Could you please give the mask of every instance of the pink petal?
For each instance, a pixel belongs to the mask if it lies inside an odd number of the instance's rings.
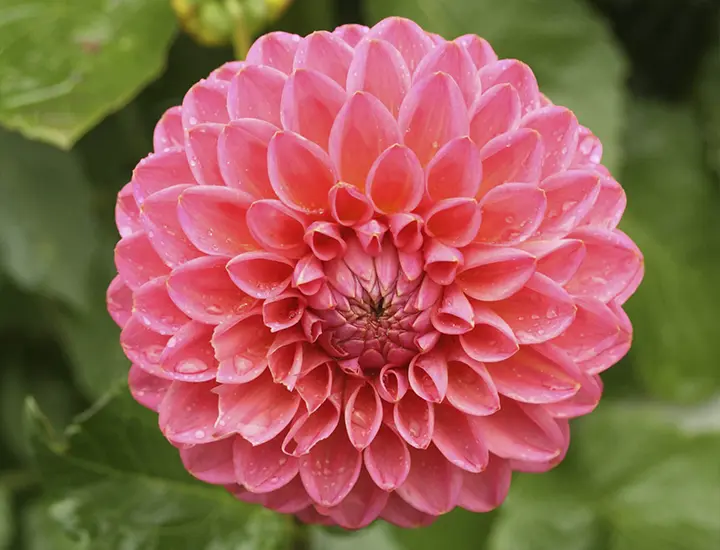
[[[447,246],[434,239],[426,241],[424,249],[425,263],[424,270],[431,279],[438,284],[446,286],[451,284],[455,280],[458,269],[460,269],[464,262],[463,254],[455,248]]]
[[[371,168],[380,153],[392,145],[400,142],[401,138],[397,124],[392,115],[381,102],[370,94],[358,91],[351,96],[340,111],[332,127],[329,150],[332,160],[342,180],[363,190]]]
[[[226,125],[218,140],[218,161],[223,179],[228,187],[235,188],[248,194],[257,199],[264,198],[275,198],[275,194],[270,184],[267,167],[267,150],[270,140],[277,130],[272,124],[256,119],[240,119]]]
[[[543,154],[543,146],[540,134],[534,130],[524,128],[504,133],[491,140],[482,148],[480,153],[483,166],[483,179],[481,184],[480,195],[485,194],[495,187],[507,182],[520,183],[538,183],[541,174]]]
[[[602,144],[598,138],[592,134],[590,130],[580,125],[579,134],[578,146],[576,150],[572,161],[571,166],[579,168],[596,166],[602,161],[603,148]]]
[[[197,248],[210,255],[231,256],[250,250],[255,250],[259,248],[247,226],[246,213],[251,199],[242,192],[225,187],[195,187],[186,190],[180,197],[177,208],[179,220],[185,233]]]
[[[141,322],[137,316],[132,316],[124,326],[120,336],[120,343],[125,354],[130,361],[147,372],[156,376],[167,379],[171,378],[168,374],[161,370],[158,365],[161,356],[169,339],[169,335],[162,335],[150,330]]]
[[[255,41],[248,51],[245,59],[248,64],[269,66],[289,75],[292,71],[294,55],[302,38],[297,35],[279,31],[275,31],[262,36]]]
[[[448,357],[448,380],[447,401],[458,410],[474,416],[486,416],[495,412],[499,409],[499,399],[497,391],[484,365],[472,359],[461,351],[457,351]]]
[[[291,281],[294,265],[292,261],[276,254],[264,252],[248,252],[235,257],[227,265],[227,270],[234,283],[242,290],[251,296],[262,299],[270,298],[278,295],[286,289]]]
[[[255,304],[255,300],[242,291],[234,284],[225,268],[228,259],[219,257],[203,257],[184,264],[178,268],[174,269],[167,282],[167,289],[170,297],[177,307],[191,318],[201,322],[216,325],[232,317],[240,315]]]
[[[180,106],[175,106],[168,109],[162,116],[155,127],[153,135],[153,147],[155,154],[172,148],[184,146],[184,131],[182,121],[182,111]]]
[[[435,73],[415,83],[410,90],[402,103],[398,117],[398,121],[405,144],[416,153],[422,165],[426,165],[440,148],[454,138],[469,134],[469,124],[465,102],[461,90],[450,75],[443,73]]]
[[[580,171],[566,171],[545,179],[541,184],[541,188],[546,194],[548,205],[544,220],[537,232],[541,238],[555,238],[565,236],[579,224],[592,208],[599,194],[601,186],[598,176],[592,172]]]
[[[478,150],[475,144],[467,135],[452,140],[442,147],[426,167],[426,180],[425,184],[428,197],[433,201],[462,197],[474,198],[477,194],[482,176],[482,167]]]
[[[186,151],[190,167],[198,184],[209,185],[223,185],[223,180],[219,168],[217,150],[218,137],[224,128],[224,124],[206,123],[191,127],[186,134]]]
[[[531,254],[518,249],[483,246],[473,246],[465,250],[465,261],[456,278],[457,283],[464,293],[473,298],[484,301],[498,301],[509,297],[521,289],[533,275],[535,271],[535,259]]]
[[[389,228],[392,235],[393,241],[397,249],[407,253],[417,252],[423,244],[423,236],[422,232],[423,220],[420,216],[412,214],[400,213],[389,216]]]
[[[142,323],[152,330],[162,334],[172,335],[189,321],[188,317],[175,305],[168,294],[166,277],[161,277],[144,284],[134,293],[133,307],[135,314]]]
[[[221,385],[214,390],[219,396],[219,412],[215,429],[218,434],[237,433],[253,445],[260,445],[271,440],[284,430],[294,417],[299,405],[300,398],[280,384],[275,384],[269,372],[265,371],[261,376],[247,383],[238,385]]]
[[[512,59],[505,59],[485,66],[479,72],[482,88],[486,90],[495,85],[505,83],[511,84],[518,93],[522,106],[522,113],[526,114],[536,109],[540,104],[540,96],[537,82],[531,68],[519,61]]]
[[[315,412],[301,414],[291,427],[282,444],[282,449],[285,454],[297,457],[306,455],[320,442],[330,437],[338,425],[340,417],[339,404],[327,399]]]
[[[481,210],[477,202],[471,198],[455,198],[453,199],[445,199],[436,203],[425,215],[426,233],[446,245],[459,248],[468,245],[475,237],[481,227]]]
[[[308,455],[302,457],[300,467],[300,477],[307,492],[314,501],[323,506],[334,506],[340,503],[351,491],[358,479],[362,464],[362,454],[351,445],[344,430],[339,427],[330,437],[317,444]]]
[[[298,327],[295,327],[291,330],[281,331],[276,337],[269,351],[268,358],[269,368],[275,383],[283,385],[290,390],[294,390],[294,384],[298,379],[302,371],[303,365],[305,359],[304,354],[305,348],[303,344],[304,335]]]
[[[447,365],[445,357],[442,352],[432,352],[422,355],[418,355],[411,361],[408,373],[408,378],[413,391],[424,400],[429,402],[438,403],[442,402],[446,394],[448,385],[448,380]],[[400,410],[406,420],[407,425],[411,427],[411,420],[407,417],[409,409],[402,406]]]
[[[318,258],[312,254],[308,254],[298,261],[294,269],[292,277],[292,285],[307,296],[313,295],[318,293],[325,279],[325,276],[322,264]]]
[[[291,327],[299,323],[305,310],[306,304],[305,298],[297,291],[288,290],[273,298],[265,300],[262,307],[264,322],[274,333]]]
[[[398,17],[391,17],[383,20],[370,29],[366,38],[375,38],[385,40],[394,46],[402,55],[411,74],[419,63],[433,48],[433,43],[420,26],[410,20]]]
[[[401,400],[407,391],[409,386],[406,370],[395,367],[391,365],[387,365],[382,368],[378,377],[374,382],[379,395],[386,401],[391,403],[395,403]]]
[[[410,454],[403,440],[387,426],[381,425],[376,436],[364,452],[364,463],[369,474],[379,488],[385,491],[392,491],[404,483],[410,471]]]
[[[317,31],[304,38],[297,50],[294,60],[294,69],[303,68],[312,69],[328,76],[344,89],[349,66],[352,60],[353,54],[352,48],[341,38],[326,31]]]
[[[583,374],[581,381],[581,386],[578,392],[572,397],[559,402],[545,405],[545,410],[551,414],[554,418],[574,418],[588,414],[594,410],[599,403],[602,393],[603,386],[602,381],[598,375]]]
[[[520,125],[524,127],[532,128],[540,133],[544,146],[544,155],[542,177],[544,178],[567,169],[570,165],[577,147],[579,135],[579,126],[576,118],[572,111],[563,107],[549,106],[535,111],[524,118]]]
[[[370,220],[373,214],[373,207],[369,200],[359,189],[354,186],[340,182],[333,186],[329,192],[330,211],[334,219],[340,224],[344,226],[351,226],[364,223]]]
[[[170,270],[162,261],[153,248],[145,233],[135,233],[130,236],[122,238],[115,247],[115,264],[120,276],[130,289],[135,290],[150,280],[166,275]]]
[[[223,485],[237,482],[233,466],[233,438],[180,448],[180,456],[185,467],[193,476],[207,483]]]
[[[506,83],[497,85],[484,92],[470,109],[470,136],[478,148],[482,148],[491,140],[507,132],[516,128],[520,119],[521,104],[519,95],[511,85]]]
[[[389,214],[411,211],[416,208],[422,198],[424,178],[422,168],[415,154],[409,149],[401,145],[393,145],[383,152],[372,165],[367,178],[367,194],[377,212]]]
[[[118,231],[121,237],[125,237],[143,229],[140,219],[140,211],[133,195],[133,188],[132,183],[127,183],[118,193],[115,210],[115,218]]]
[[[506,300],[494,303],[493,310],[503,318],[512,329],[520,344],[532,344],[541,343],[556,337],[566,330],[574,320],[576,309],[572,299],[565,290],[556,283],[542,274],[536,273],[529,281],[524,288]]]
[[[259,377],[268,368],[268,363],[267,359],[246,355],[240,352],[233,357],[220,361],[215,379],[222,384],[244,384]]]
[[[228,110],[231,120],[246,118],[252,118],[259,119],[280,127],[280,105],[283,89],[287,78],[285,74],[271,67],[246,64],[233,78],[230,83],[227,99]]]
[[[382,422],[383,413],[381,399],[371,384],[365,383],[359,385],[347,396],[344,415],[345,424],[350,441],[355,448],[361,451],[370,445],[377,434]]]
[[[518,343],[509,325],[500,317],[486,306],[476,301],[473,305],[475,327],[467,333],[460,335],[459,341],[463,349],[469,356],[477,361],[492,362],[501,361],[516,353],[519,348]]]
[[[553,418],[548,415],[542,407],[518,403],[510,399],[501,398],[501,409],[490,416],[471,417],[475,427],[481,434],[491,453],[503,458],[540,462],[549,461],[561,454],[564,446],[564,437]]]
[[[307,219],[301,214],[289,208],[277,200],[260,200],[252,203],[247,212],[246,220],[248,230],[256,242],[260,243],[264,249],[292,258],[299,258],[307,252],[307,248],[304,242],[304,236],[307,225]]]
[[[217,364],[210,341],[212,334],[212,327],[195,321],[190,321],[174,334],[169,340],[165,349],[160,357],[159,363],[162,370],[175,380],[190,382],[200,382],[213,379],[217,371]]]
[[[236,319],[232,319],[216,327],[212,338],[212,342],[216,357],[220,362],[238,355],[253,358],[266,358],[271,345],[275,338],[269,328],[265,326],[259,309],[253,309],[246,312]]]
[[[108,311],[115,323],[122,328],[128,321],[132,315],[133,299],[133,292],[125,283],[120,275],[117,275],[111,282],[107,290],[106,299]]]
[[[428,310],[440,299],[443,291],[442,287],[433,281],[429,277],[425,277],[422,281],[416,295],[414,304],[413,304],[417,311],[421,311]],[[428,311],[427,317],[429,321],[429,311]]]
[[[348,43],[348,45],[354,48],[362,38],[366,35],[369,30],[367,26],[356,24],[347,24],[337,27],[332,33],[340,37]]]
[[[354,56],[348,72],[347,85],[348,95],[360,91],[367,92],[383,103],[393,117],[397,117],[402,102],[411,85],[411,75],[403,58],[399,51],[390,43],[379,39],[365,39],[360,42],[355,50]]]
[[[435,406],[435,429],[433,435],[433,443],[447,459],[451,463],[465,471],[477,473],[483,471],[488,463],[488,451],[479,434],[474,430],[474,426],[470,423],[466,414],[447,404]]]
[[[181,149],[169,149],[159,153],[152,154],[140,161],[134,170],[131,182],[134,196],[138,206],[142,206],[146,197],[163,189],[177,185],[195,185],[196,181],[190,169],[185,152]]]
[[[567,419],[553,419],[553,422],[561,434],[560,451],[554,458],[539,461],[533,460],[525,460],[513,459],[509,460],[511,469],[515,471],[534,473],[544,473],[549,471],[559,464],[566,456],[569,446],[569,424]]]
[[[332,369],[329,363],[325,363],[300,377],[296,384],[295,389],[305,403],[308,413],[316,411],[325,401],[330,395],[333,379]]]
[[[384,520],[403,528],[414,528],[427,526],[433,523],[437,517],[436,515],[428,514],[421,512],[400,498],[394,491],[390,495],[386,506],[381,515]]]
[[[471,106],[480,92],[480,81],[478,77],[476,67],[468,51],[460,44],[453,42],[445,42],[435,47],[419,64],[413,76],[413,81],[419,81],[437,72],[443,72],[449,75],[455,80],[463,95],[467,106]]]
[[[602,177],[600,192],[590,212],[583,221],[582,224],[600,229],[612,230],[617,227],[624,212],[627,202],[627,198],[624,191],[618,182],[610,177]]]
[[[281,439],[277,437],[263,444],[255,446],[241,437],[235,437],[232,449],[232,461],[236,478],[246,489],[254,493],[267,493],[284,487],[296,477],[299,469],[299,462],[297,458],[285,454],[281,447]]]
[[[323,214],[328,206],[328,192],[335,183],[336,179],[327,154],[315,144],[291,132],[277,132],[270,142],[268,149],[268,168],[271,184],[278,197],[289,207],[302,212],[316,214]]]
[[[577,298],[575,302],[578,308],[574,321],[565,332],[551,342],[565,351],[574,361],[581,362],[595,357],[615,344],[620,334],[621,329],[619,320],[608,306],[596,299],[590,298]]]
[[[605,303],[622,293],[633,283],[636,287],[639,282],[636,278],[637,274],[643,269],[643,257],[636,245],[623,233],[618,230],[608,231],[587,228],[578,230],[570,234],[571,238],[579,239],[584,242],[587,252],[578,270],[566,286],[567,291],[574,295],[588,297],[594,297]]]
[[[466,34],[455,39],[455,42],[463,45],[470,55],[477,69],[479,69],[486,65],[497,62],[498,58],[491,46],[486,40],[473,34]]]
[[[345,90],[329,77],[319,72],[306,69],[297,69],[290,76],[284,88],[281,103],[281,118],[284,129],[292,131],[314,142],[324,149],[328,150],[328,141],[333,123],[345,100]]]
[[[434,515],[445,514],[455,507],[462,487],[462,471],[449,462],[434,445],[423,451],[411,449],[411,466],[410,473],[405,483],[396,490],[397,494],[410,505],[423,512]]]
[[[141,405],[153,411],[157,412],[164,397],[171,384],[171,381],[150,374],[136,365],[131,365],[128,376],[128,385],[133,398]]]
[[[222,64],[221,66],[210,73],[207,80],[218,80],[228,82],[233,79],[232,78],[246,63],[242,61],[232,61]]]
[[[261,504],[267,508],[276,512],[284,514],[293,514],[300,513],[311,504],[311,500],[304,488],[298,475],[294,479],[280,489],[259,495],[247,492],[240,495],[236,493],[236,497],[247,502]]]
[[[546,209],[546,197],[543,191],[532,184],[516,183],[507,183],[494,188],[485,195],[481,201],[482,223],[476,237],[475,242],[509,246],[517,244],[525,240],[535,232],[542,222]]]
[[[170,386],[159,408],[159,426],[166,438],[177,444],[201,444],[216,441],[213,431],[213,427],[218,415],[218,398],[212,391],[215,382],[193,383],[175,381]]]
[[[512,471],[507,461],[491,454],[487,468],[483,472],[477,473],[463,472],[463,486],[458,501],[458,505],[467,510],[478,513],[488,512],[498,507],[505,500],[510,487]]]
[[[326,511],[337,524],[346,529],[357,529],[367,526],[377,518],[388,501],[389,494],[378,487],[363,469],[357,482],[352,490],[343,500],[340,504]]]
[[[388,229],[386,225],[376,220],[372,220],[355,228],[355,232],[357,239],[365,253],[370,257],[376,257],[380,255],[382,251],[382,244],[384,235]]]
[[[458,335],[468,332],[474,328],[474,313],[473,308],[466,296],[458,286],[453,284],[445,288],[442,299],[432,313],[432,324],[441,334]],[[411,384],[413,379],[411,375]]]
[[[398,402],[394,404],[393,411],[393,415],[394,421],[400,436],[409,444],[413,447],[420,449],[426,449],[430,443],[434,428],[434,415],[433,404],[428,402],[413,392],[409,392]]]
[[[537,241],[522,243],[522,249],[534,255],[537,260],[537,271],[550,278],[560,285],[566,284],[578,269],[586,253],[585,247],[582,241],[574,239],[557,239],[559,240]]]
[[[182,118],[183,126],[186,131],[197,124],[208,123],[216,123],[223,124],[228,122],[227,98],[228,94],[228,83],[221,80],[203,80],[194,85],[186,94],[182,103]]]

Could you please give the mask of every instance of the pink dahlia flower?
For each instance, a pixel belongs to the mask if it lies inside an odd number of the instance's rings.
[[[617,227],[626,203],[624,191],[601,163],[602,144],[568,109],[554,105],[541,94],[530,67],[514,59],[499,60],[487,42],[471,34],[449,42],[408,20],[390,17],[370,29],[354,25],[301,37],[276,31],[258,39],[243,62],[228,63],[191,88],[180,105],[165,112],[154,132],[154,152],[138,164],[130,183],[119,192],[116,214],[121,238],[114,253],[119,274],[108,289],[108,310],[122,328],[121,343],[131,363],[129,386],[138,402],[159,413],[159,426],[194,477],[226,487],[240,499],[316,522],[359,528],[378,518],[406,527],[423,525],[458,506],[480,513],[496,508],[507,495],[512,471],[544,472],[563,460],[569,441],[568,419],[591,412],[603,391],[599,373],[616,363],[629,349],[632,329],[621,307],[643,278],[641,251]]]

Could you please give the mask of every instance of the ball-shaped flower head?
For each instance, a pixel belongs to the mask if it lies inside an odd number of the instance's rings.
[[[603,390],[599,375],[629,350],[632,328],[621,307],[643,278],[643,257],[632,241],[616,228],[627,202],[622,188],[601,163],[601,142],[567,110],[542,96],[530,67],[514,59],[499,60],[487,41],[470,34],[449,42],[406,19],[389,18],[370,28],[352,25],[303,37],[275,31],[256,40],[245,61],[225,64],[189,90],[181,105],[167,110],[155,129],[153,153],[139,163],[117,200],[117,275],[108,291],[108,310],[122,328],[121,343],[132,364],[128,384],[137,401],[158,413],[160,430],[179,451],[186,468],[200,480],[228,487],[238,498],[307,520],[358,529],[378,518],[406,527],[424,525],[457,506],[477,512],[492,510],[506,498],[512,471],[544,472],[562,461],[569,444],[568,419],[592,412]]]

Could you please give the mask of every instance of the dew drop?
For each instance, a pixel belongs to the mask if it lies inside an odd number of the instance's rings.
[[[206,371],[208,368],[207,364],[203,361],[199,359],[192,358],[180,361],[177,365],[175,370],[179,373],[184,374],[197,374]]]

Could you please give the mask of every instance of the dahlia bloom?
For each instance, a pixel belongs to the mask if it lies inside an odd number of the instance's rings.
[[[457,506],[481,513],[497,507],[507,495],[512,471],[544,472],[562,461],[569,444],[568,419],[592,412],[603,388],[598,374],[616,363],[630,347],[632,328],[621,307],[639,284],[644,270],[641,252],[617,226],[627,202],[622,188],[601,163],[602,145],[570,112],[542,96],[530,67],[516,60],[499,60],[487,41],[469,34],[449,42],[406,19],[389,18],[370,28],[353,25],[301,37],[277,31],[257,39],[244,62],[228,62],[189,90],[181,105],[167,110],[155,129],[154,152],[140,162],[118,197],[116,219],[121,238],[114,252],[118,273],[108,289],[108,310],[122,328],[121,343],[132,364],[128,383],[136,400],[159,414],[160,430],[179,451],[186,468],[199,479],[226,487],[238,498],[313,522],[360,528],[379,518],[406,527],[424,525]]]

